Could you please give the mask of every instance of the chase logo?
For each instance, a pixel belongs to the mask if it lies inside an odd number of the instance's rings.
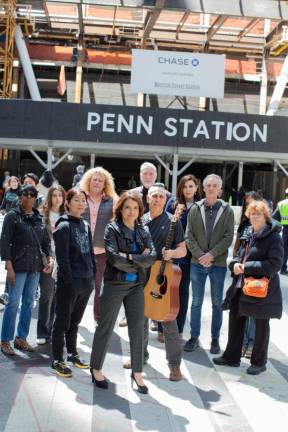
[[[198,59],[197,58],[193,58],[177,57],[171,57],[161,56],[159,57],[158,58],[158,63],[163,64],[173,65],[184,66],[188,66],[192,65],[193,67],[197,67],[199,64],[200,63]]]

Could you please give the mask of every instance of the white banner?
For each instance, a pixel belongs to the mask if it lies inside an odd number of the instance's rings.
[[[131,85],[131,92],[136,93],[142,92],[149,94],[154,94],[186,96],[220,98],[224,98],[225,66],[225,55],[206,54],[166,51],[154,51],[133,49],[132,54]]]

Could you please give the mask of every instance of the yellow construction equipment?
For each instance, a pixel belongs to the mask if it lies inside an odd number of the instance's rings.
[[[16,0],[0,0],[0,98],[11,98],[12,90],[12,82],[13,62],[14,40],[14,34],[16,23],[15,17],[16,7]]]

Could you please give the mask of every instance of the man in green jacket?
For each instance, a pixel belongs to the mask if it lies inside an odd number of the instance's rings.
[[[192,300],[190,326],[191,337],[184,346],[184,350],[190,352],[195,350],[199,345],[199,340],[201,325],[201,313],[207,276],[209,276],[211,288],[212,314],[211,333],[211,343],[210,352],[217,355],[220,351],[219,338],[222,321],[222,311],[221,306],[223,299],[224,284],[227,268],[226,262],[228,249],[233,240],[234,228],[234,215],[233,211],[229,205],[218,197],[221,192],[222,184],[222,178],[215,174],[210,174],[203,180],[203,187],[205,194],[205,198],[194,205],[189,212],[185,237],[187,247],[190,251],[192,255],[191,262],[191,271],[190,275],[192,287]]]

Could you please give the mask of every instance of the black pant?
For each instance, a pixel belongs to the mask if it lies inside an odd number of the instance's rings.
[[[287,269],[288,250],[288,226],[285,226],[283,227],[282,236],[284,248],[284,253],[283,262],[281,270],[284,271],[288,270]]]
[[[63,279],[60,278],[57,282],[56,295],[56,300],[55,319],[52,334],[52,351],[54,360],[63,361],[63,352],[65,340],[68,354],[77,354],[77,339],[78,327],[83,315],[91,293],[94,287],[94,279],[73,278],[73,284],[65,284]]]
[[[184,328],[186,319],[187,312],[189,299],[190,274],[190,262],[186,263],[182,263],[178,266],[181,268],[182,274],[181,281],[179,287],[179,295],[180,305],[179,312],[177,318],[177,322],[179,333],[183,333]]]
[[[41,273],[39,284],[40,286],[40,295],[38,312],[37,333],[37,338],[41,338],[50,339],[51,335],[55,312],[55,281],[50,274]]]
[[[240,288],[231,302],[229,316],[228,340],[226,348],[222,356],[229,362],[236,363],[240,362],[245,326],[247,317],[243,316],[239,316],[239,301],[241,292]],[[267,362],[267,357],[270,333],[269,319],[256,319],[255,320],[256,327],[255,328],[255,339],[251,359],[251,364],[257,366],[264,366]]]
[[[131,361],[131,367],[134,372],[142,372],[143,364],[143,346],[144,342],[143,337],[144,301],[143,284],[134,285],[130,283],[111,284],[104,281],[103,293],[100,297],[100,316],[94,337],[90,362],[91,368],[98,370],[102,369],[108,346],[120,308],[123,302],[127,319],[129,339],[130,343]]]

